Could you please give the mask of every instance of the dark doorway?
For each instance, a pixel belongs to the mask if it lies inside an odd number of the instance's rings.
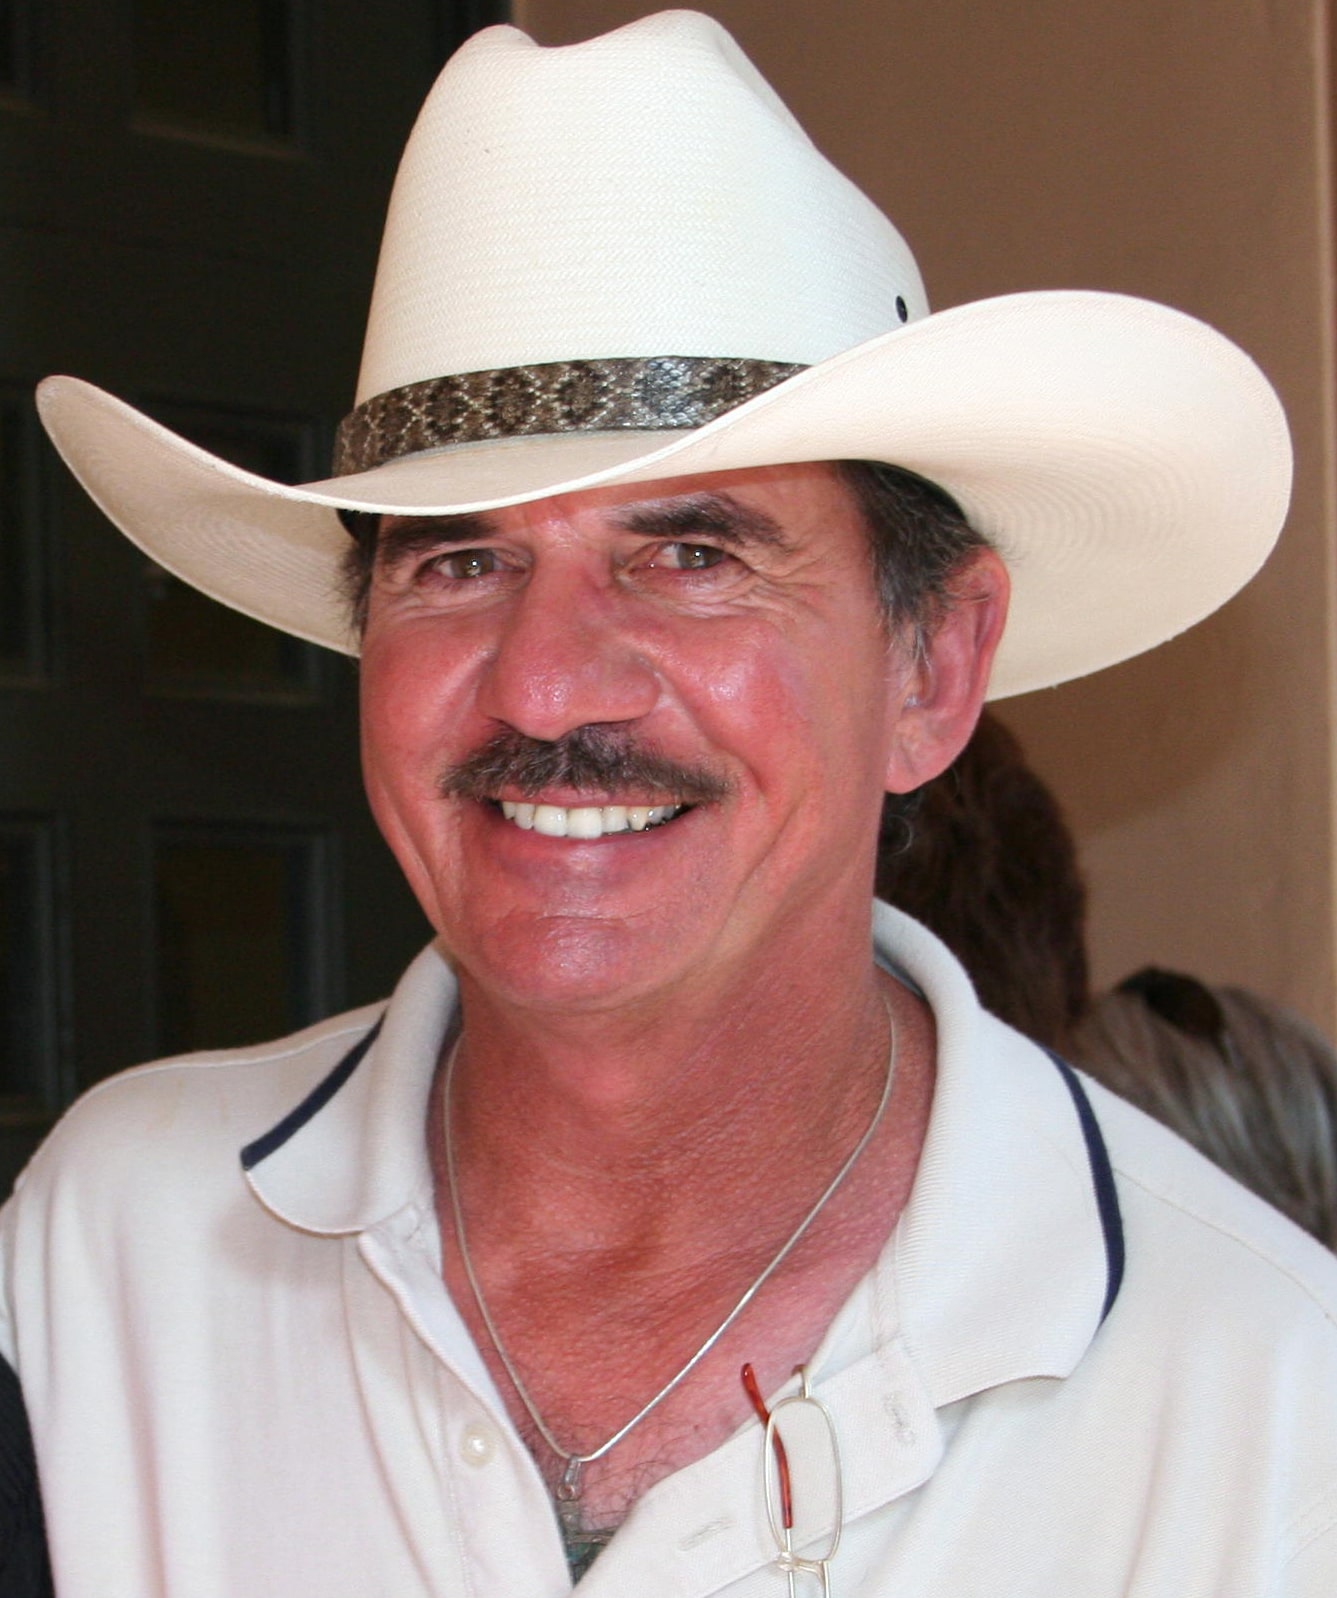
[[[145,559],[108,526],[55,461],[36,424],[30,392],[41,375],[64,370],[98,382],[220,453],[278,478],[323,476],[334,426],[351,401],[380,226],[398,153],[420,102],[444,58],[474,28],[499,19],[503,5],[410,0],[0,0],[0,1189],[69,1099],[99,1077],[161,1052],[248,1042],[384,994],[428,931],[366,813],[357,766],[355,666],[281,637],[194,594]]]

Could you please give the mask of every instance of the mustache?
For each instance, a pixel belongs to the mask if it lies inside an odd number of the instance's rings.
[[[504,787],[516,788],[528,799],[536,798],[545,788],[562,787],[613,794],[630,791],[669,795],[680,805],[719,802],[733,791],[729,780],[705,763],[689,764],[665,756],[651,744],[638,743],[630,733],[614,726],[592,724],[578,727],[554,741],[536,740],[515,730],[503,728],[463,760],[445,770],[438,782],[442,796],[479,800],[493,799]]]

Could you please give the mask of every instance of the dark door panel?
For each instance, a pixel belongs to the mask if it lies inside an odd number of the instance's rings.
[[[342,0],[11,0],[0,8],[0,1187],[76,1090],[160,1050],[230,1045],[384,993],[428,930],[368,816],[357,767],[356,664],[274,636],[181,587],[112,530],[59,466],[35,427],[30,394],[42,374],[67,370],[104,385],[213,449],[267,475],[296,480],[325,473],[332,430],[351,402],[381,220],[402,142],[441,60],[470,30],[499,18],[495,4]]]

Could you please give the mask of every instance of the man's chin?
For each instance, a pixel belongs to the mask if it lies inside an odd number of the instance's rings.
[[[686,963],[670,929],[653,916],[627,920],[604,915],[547,914],[511,917],[506,926],[456,958],[463,983],[487,993],[490,1001],[521,1010],[601,1013],[653,1000],[681,986],[687,977]]]

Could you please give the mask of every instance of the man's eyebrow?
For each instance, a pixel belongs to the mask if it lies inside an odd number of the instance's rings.
[[[762,545],[784,550],[792,547],[792,542],[779,522],[763,511],[740,502],[726,492],[703,491],[657,501],[641,502],[616,511],[611,518],[615,526],[648,537],[688,539],[695,533],[735,547]]]
[[[439,517],[416,517],[410,516],[382,517],[377,536],[376,557],[378,565],[390,566],[425,551],[484,542],[495,536],[496,528],[492,519],[484,513]]]
[[[765,512],[745,504],[723,491],[703,491],[654,501],[639,502],[613,511],[608,518],[613,527],[650,538],[689,539],[694,533],[736,548],[761,545],[785,550],[793,544],[779,522]],[[426,551],[488,542],[497,535],[495,520],[483,512],[439,517],[398,516],[381,518],[376,555],[378,565],[391,566]]]

